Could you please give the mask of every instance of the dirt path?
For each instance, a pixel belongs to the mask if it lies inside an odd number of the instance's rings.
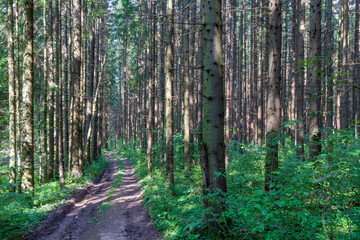
[[[107,194],[116,175],[117,167],[117,162],[109,155],[109,165],[100,179],[86,188],[87,194],[79,199],[74,198],[69,201],[63,206],[55,211],[38,227],[24,239],[63,240],[67,239],[100,240],[116,239],[121,240],[148,240],[157,239],[157,232],[153,226],[149,217],[146,213],[142,203],[141,193],[139,184],[134,174],[130,163],[125,159],[121,159],[124,166],[123,175],[121,183],[116,189],[110,200],[110,208],[98,215],[96,211],[107,198]],[[95,223],[91,220],[96,218]]]

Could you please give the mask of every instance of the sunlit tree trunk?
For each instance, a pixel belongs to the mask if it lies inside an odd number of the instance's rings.
[[[23,29],[24,37],[24,53],[23,62],[24,68],[23,79],[23,89],[22,93],[23,99],[23,138],[22,163],[24,167],[23,170],[23,188],[29,190],[33,192],[34,190],[34,109],[33,111],[34,105],[33,101],[34,95],[33,89],[34,81],[33,54],[33,12],[34,8],[33,4],[33,0],[24,0],[24,25]]]
[[[43,87],[44,85],[43,96],[44,100],[43,117],[43,123],[42,130],[43,128],[44,156],[43,181],[45,184],[48,180],[48,124],[47,126],[48,118],[48,98],[47,100],[48,94],[48,77],[47,73],[48,69],[47,62],[48,64],[47,53],[48,48],[47,41],[47,34],[46,13],[46,0],[43,0],[43,16],[44,40],[43,71],[44,71],[43,75],[44,81]]]
[[[183,35],[184,35],[183,40],[183,53],[184,57],[183,64],[183,81],[184,85],[183,90],[184,97],[183,98],[184,117],[183,130],[183,142],[184,140],[183,156],[185,167],[186,172],[189,173],[191,168],[190,137],[190,107],[189,103],[190,99],[190,90],[189,67],[189,59],[190,55],[189,48],[189,33],[190,35],[189,28],[189,5],[188,7],[189,1],[187,0],[183,2],[184,14],[184,23],[185,21]]]
[[[153,76],[154,78],[153,69],[153,56],[152,51],[153,45],[152,30],[151,26],[152,20],[152,1],[148,1],[148,26],[149,30],[148,43],[148,47],[147,51],[148,57],[148,65],[147,63],[148,71],[148,103],[147,108],[148,112],[147,119],[147,150],[148,176],[151,177],[152,167],[152,154],[153,122]]]
[[[16,184],[16,100],[15,83],[14,60],[14,52],[13,29],[14,24],[13,4],[13,0],[8,0],[7,5],[7,39],[8,61],[8,71],[9,93],[9,142],[10,148],[9,155],[10,159],[9,164],[10,169],[9,184]],[[15,191],[15,185],[10,186],[11,191]]]
[[[167,181],[170,185],[174,184],[173,155],[173,132],[172,127],[173,115],[172,100],[173,96],[172,92],[174,76],[174,18],[173,11],[174,13],[173,4],[173,0],[166,0],[166,16],[167,26],[166,35],[165,66],[165,112],[164,110],[165,118],[165,141],[166,163],[166,169]]]
[[[80,87],[81,55],[81,0],[72,0],[73,2],[72,12],[73,22],[73,48],[74,54],[73,59],[72,80],[73,84],[72,111],[72,140],[70,145],[71,159],[72,164],[71,175],[73,178],[82,176],[81,161],[81,125],[81,108],[80,103],[81,91]]]
[[[16,150],[17,162],[17,166],[21,166],[22,164],[22,160],[21,155],[22,145],[21,141],[22,137],[21,123],[20,122],[22,117],[21,116],[20,110],[21,106],[20,107],[21,83],[20,78],[21,74],[20,65],[20,45],[19,22],[19,13],[20,15],[19,6],[19,0],[16,0],[15,23],[16,45],[17,52],[16,53],[16,73],[15,77],[16,93],[16,121],[17,119],[16,126]],[[18,178],[18,192],[21,193],[22,191],[22,168],[18,168],[17,172]]]

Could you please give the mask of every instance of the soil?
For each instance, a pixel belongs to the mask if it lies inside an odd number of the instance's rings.
[[[25,239],[56,240],[67,240],[71,239],[88,240],[116,240],[145,240],[160,239],[158,233],[154,227],[142,203],[142,195],[139,183],[134,174],[133,170],[129,161],[121,157],[124,168],[123,169],[122,180],[110,199],[110,207],[99,214],[98,209],[101,205],[108,197],[108,192],[116,175],[117,169],[117,162],[108,154],[109,164],[107,168],[95,182],[85,187],[76,194],[61,207],[53,211],[48,218],[43,221],[41,225],[35,228]]]

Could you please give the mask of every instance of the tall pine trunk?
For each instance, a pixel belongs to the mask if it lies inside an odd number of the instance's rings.
[[[320,154],[321,148],[320,115],[321,93],[321,26],[321,0],[311,0],[310,3],[310,58],[312,67],[309,73],[310,77],[309,90],[309,115],[310,113],[309,122],[309,156],[312,161],[315,157]]]
[[[202,106],[203,117],[202,122],[202,140],[203,140],[201,153],[203,190],[205,195],[204,202],[204,207],[211,211],[206,216],[208,226],[208,236],[212,239],[222,239],[221,228],[219,221],[219,214],[224,211],[226,207],[224,196],[227,190],[226,185],[225,156],[224,127],[224,99],[223,62],[222,39],[222,31],[221,0],[203,1],[201,2],[202,12],[202,38],[203,76],[202,80],[203,84],[202,95],[203,99]]]
[[[278,141],[280,122],[280,100],[281,76],[281,47],[282,42],[281,31],[282,27],[281,20],[281,0],[270,0],[269,9],[270,10],[269,17],[269,22],[270,26],[268,39],[269,43],[269,72],[267,88],[266,117],[266,146],[265,169],[265,190],[268,191],[273,189],[273,185],[276,180],[273,172],[278,169],[278,149],[279,145]]]
[[[174,13],[173,2],[175,0],[166,0],[166,19],[167,23],[166,38],[165,63],[165,108],[164,112],[165,116],[164,118],[165,122],[165,142],[166,164],[166,169],[167,181],[171,186],[174,185],[173,146],[173,123],[173,107],[172,109],[173,100],[172,102],[173,96],[172,92],[174,77],[174,18],[173,11]]]
[[[34,94],[33,89],[34,83],[33,50],[33,32],[34,27],[33,22],[33,12],[34,8],[33,4],[33,0],[24,0],[24,26],[23,30],[24,34],[24,47],[23,63],[24,67],[23,80],[23,89],[22,93],[23,99],[23,136],[22,151],[23,177],[23,189],[27,190],[34,191],[34,109]]]
[[[14,22],[13,7],[13,0],[8,0],[7,9],[7,39],[8,61],[8,71],[9,93],[9,142],[10,148],[9,155],[10,159],[9,164],[10,171],[9,182],[10,184],[16,184],[16,100],[15,83],[14,60],[14,52],[13,29]],[[15,185],[10,186],[11,191],[15,191]]]
[[[70,145],[71,159],[71,175],[73,178],[82,176],[81,161],[81,110],[80,104],[81,102],[81,90],[80,85],[81,77],[80,79],[81,69],[81,0],[72,0],[73,2],[72,10],[73,22],[73,50],[74,54],[73,59],[72,80],[73,84],[72,109],[72,140]]]

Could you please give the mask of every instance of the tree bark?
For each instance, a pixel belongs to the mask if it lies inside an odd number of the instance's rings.
[[[153,69],[153,56],[152,51],[153,45],[152,30],[151,26],[152,20],[152,1],[148,1],[148,26],[149,30],[148,43],[148,50],[147,48],[148,54],[148,105],[147,126],[147,151],[148,177],[151,177],[152,167],[152,153],[153,123],[153,76],[154,78]]]
[[[43,97],[44,99],[43,120],[43,129],[44,155],[43,182],[47,184],[48,178],[48,124],[47,126],[48,118],[48,98],[47,100],[48,94],[48,77],[47,73],[48,69],[47,62],[48,64],[47,53],[48,48],[47,41],[47,34],[46,13],[46,0],[43,0],[43,14],[44,38],[44,51],[43,68],[44,74],[43,72],[44,84],[44,89],[43,93],[44,93]]]
[[[320,154],[321,148],[320,115],[321,93],[321,0],[310,0],[310,55],[311,63],[312,67],[309,73],[310,76],[309,93],[309,156],[312,161],[315,157]]]
[[[33,12],[34,8],[33,4],[33,0],[25,0],[24,3],[24,45],[25,43],[23,62],[24,67],[23,82],[23,89],[22,93],[23,97],[23,130],[22,163],[24,167],[23,170],[23,189],[27,190],[34,191],[34,121],[34,111],[33,113],[34,102],[33,104],[34,96],[33,88],[34,82],[33,54],[33,31],[34,27],[33,22]]]
[[[295,82],[296,90],[295,88],[296,104],[296,116],[297,121],[296,128],[297,128],[296,135],[296,148],[297,158],[302,161],[304,160],[304,121],[305,123],[304,114],[304,70],[305,72],[304,63],[304,47],[305,25],[305,0],[295,0],[296,4],[295,6],[296,8],[294,12],[296,16],[295,39],[295,65],[297,70],[295,73]]]
[[[64,182],[63,151],[63,119],[62,90],[63,92],[62,85],[62,53],[61,46],[62,48],[61,39],[61,0],[56,0],[56,58],[56,82],[58,87],[57,92],[57,109],[56,107],[57,117],[56,123],[57,127],[56,129],[57,135],[56,133],[57,139],[57,158],[60,187],[62,190],[64,187]]]
[[[354,69],[354,79],[357,79],[355,83],[357,87],[360,87],[360,0],[356,0],[355,19],[355,35],[354,39],[355,43],[354,62],[355,62]],[[358,88],[355,88],[354,101],[354,106],[355,118],[356,126],[355,130],[356,132],[356,136],[357,138],[359,133],[359,129],[360,111],[359,107],[360,101],[360,92]]]
[[[282,27],[281,20],[281,8],[282,0],[270,0],[269,9],[269,25],[270,23],[268,42],[269,40],[269,72],[267,88],[266,118],[266,145],[265,168],[265,190],[268,191],[274,189],[273,185],[276,180],[273,172],[278,169],[278,141],[280,122],[280,100],[281,76],[281,51],[282,37],[281,31]]]
[[[15,187],[16,179],[16,100],[15,83],[14,60],[14,52],[13,29],[14,24],[13,7],[13,0],[8,0],[7,5],[7,39],[8,61],[8,71],[9,93],[9,142],[10,148],[9,155],[10,159],[9,164],[10,171],[9,182],[11,184],[10,189],[13,193],[16,189]]]
[[[184,17],[183,17],[185,24],[184,23],[183,40],[183,56],[184,54],[183,81],[184,85],[183,92],[184,95],[183,100],[184,106],[183,104],[184,112],[183,139],[184,145],[183,152],[183,156],[185,167],[185,171],[189,174],[191,170],[191,162],[190,143],[191,145],[190,138],[190,98],[190,90],[189,67],[189,59],[190,55],[189,48],[189,33],[190,35],[189,28],[189,1],[187,0],[183,2],[184,13]]]
[[[49,144],[48,175],[48,179],[49,181],[53,180],[54,176],[54,160],[55,138],[54,140],[55,132],[54,109],[55,100],[54,89],[55,91],[54,73],[54,69],[53,40],[53,17],[52,13],[53,9],[53,0],[49,0],[48,5],[48,41],[49,61],[48,84],[48,88],[49,116]]]
[[[339,43],[338,66],[338,70],[340,73],[340,81],[338,85],[337,94],[337,129],[345,129],[349,127],[349,122],[350,116],[349,111],[350,107],[349,94],[349,85],[348,81],[349,75],[346,73],[349,72],[349,18],[349,1],[345,0],[339,0]]]
[[[202,129],[202,136],[203,140],[201,153],[202,169],[202,179],[205,198],[204,203],[204,208],[210,208],[211,213],[206,215],[208,226],[208,236],[212,239],[222,239],[221,227],[218,221],[219,214],[225,210],[226,206],[224,196],[226,192],[225,150],[224,135],[224,101],[222,39],[222,29],[221,0],[203,1],[201,2],[202,10],[202,20],[203,68],[203,89],[202,93],[203,101],[202,110],[203,114]]]
[[[71,158],[72,164],[71,175],[73,178],[82,176],[81,161],[81,116],[81,109],[80,105],[81,101],[80,99],[81,95],[80,83],[81,65],[81,0],[72,0],[73,2],[72,12],[73,20],[73,46],[74,54],[73,59],[72,80],[73,84],[72,113],[72,139],[70,146]]]
[[[165,111],[164,109],[165,117],[165,141],[166,163],[166,171],[167,181],[170,185],[170,186],[174,185],[173,146],[173,138],[172,121],[173,117],[172,100],[173,96],[172,92],[174,76],[174,17],[173,13],[174,11],[173,4],[173,0],[166,0],[166,16],[167,26],[166,39],[165,62]]]

